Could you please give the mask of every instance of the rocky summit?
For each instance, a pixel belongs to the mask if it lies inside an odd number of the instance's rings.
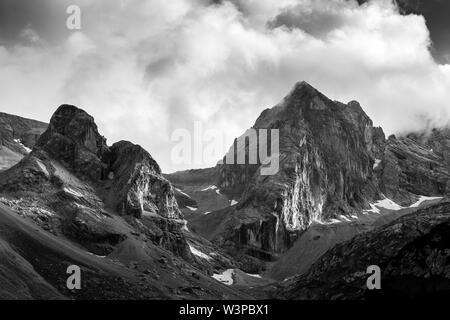
[[[91,179],[96,180],[104,178],[107,168],[102,159],[109,151],[105,138],[100,135],[93,118],[85,112],[74,106],[68,105],[61,105],[51,118],[48,129],[42,135],[37,143],[37,148],[47,153],[53,159],[57,160],[73,170]]]
[[[280,170],[277,174],[266,177],[261,176],[257,171],[249,180],[248,186],[241,195],[239,210],[258,211],[266,212],[273,225],[279,228],[272,230],[273,239],[261,247],[267,250],[283,251],[289,244],[289,234],[304,230],[314,222],[319,222],[334,217],[338,214],[350,214],[355,211],[363,209],[367,204],[378,196],[377,191],[372,181],[373,175],[372,169],[375,160],[372,122],[355,101],[347,105],[331,101],[304,81],[296,85],[291,92],[278,106],[264,111],[255,122],[254,129],[271,129],[278,128],[280,132]],[[219,186],[225,185],[230,178],[232,186],[234,173],[224,176],[223,181],[219,181]],[[248,239],[253,237],[248,233]]]
[[[261,165],[221,165],[217,184],[223,192],[240,198],[239,204],[232,214],[241,217],[233,220],[234,225],[230,225],[231,230],[223,241],[231,240],[237,245],[252,250],[279,253],[283,252],[291,246],[300,233],[314,223],[321,223],[342,215],[349,216],[368,208],[370,203],[382,197],[373,168],[384,149],[384,135],[381,129],[373,127],[373,123],[357,102],[343,103],[332,101],[307,83],[302,82],[295,85],[291,92],[275,107],[264,110],[255,123],[253,129],[279,129],[279,148],[280,170],[274,175],[264,176],[260,174]]]

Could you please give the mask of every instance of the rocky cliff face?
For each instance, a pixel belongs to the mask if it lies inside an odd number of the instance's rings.
[[[450,176],[450,170],[447,151],[439,143],[436,147],[436,152],[430,144],[422,143],[417,139],[415,133],[411,135],[397,138],[393,135],[387,140],[384,155],[377,168],[375,168],[380,178],[380,186],[383,193],[389,198],[400,204],[410,204],[412,195],[438,196],[446,194],[446,190]]]
[[[419,143],[423,147],[429,150],[433,153],[440,157],[444,164],[447,168],[447,172],[450,172],[450,130],[449,126],[444,128],[436,128],[432,129],[431,133],[411,133],[407,137]],[[446,188],[446,194],[450,196],[450,181],[448,181]]]
[[[218,186],[226,190],[231,188],[239,191],[241,197],[237,209],[240,215],[247,213],[248,218],[234,226],[235,233],[239,234],[240,245],[246,244],[267,251],[281,252],[290,246],[298,233],[304,230],[314,222],[322,222],[339,215],[347,215],[367,207],[370,202],[379,196],[373,171],[376,155],[383,152],[383,135],[381,129],[374,128],[372,122],[356,101],[344,104],[330,100],[307,83],[303,82],[295,85],[290,94],[278,105],[271,109],[265,110],[256,121],[252,129],[279,129],[279,170],[275,175],[261,176],[261,158],[257,165],[222,165]],[[244,151],[248,154],[250,147],[249,143]]]
[[[182,217],[177,204],[171,184],[166,179],[161,176],[161,171],[157,163],[153,159],[148,152],[139,146],[126,141],[122,141],[111,145],[109,156],[108,177],[111,186],[108,193],[108,201],[113,208],[122,214],[129,214],[139,217],[146,213],[160,216],[172,219],[181,219]]]
[[[387,139],[382,129],[375,127],[358,102],[353,101],[346,104],[331,100],[305,82],[301,82],[275,107],[263,111],[252,128],[258,133],[260,129],[279,129],[279,171],[272,175],[261,175],[265,155],[259,155],[256,164],[248,163],[252,152],[260,153],[260,140],[256,146],[249,141],[244,144],[234,143],[234,163],[239,151],[245,153],[245,164],[226,164],[227,159],[217,166],[216,185],[231,199],[239,199],[239,203],[234,207],[227,209],[227,215],[219,214],[209,217],[199,217],[192,222],[195,229],[208,238],[228,248],[267,260],[271,260],[291,247],[301,233],[314,223],[320,224],[338,220],[350,221],[354,217],[373,208],[374,202],[387,198],[407,208],[422,196],[436,197],[445,195],[448,190],[450,175],[448,156],[449,149],[448,130],[435,130],[430,134],[414,134],[398,137],[392,136]],[[213,230],[206,230],[202,224],[209,226]],[[212,218],[216,223],[209,223]]]

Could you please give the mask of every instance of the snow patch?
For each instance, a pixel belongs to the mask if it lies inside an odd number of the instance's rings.
[[[235,273],[234,269],[228,269],[223,272],[224,273],[218,274],[213,274],[212,277],[213,278],[225,284],[226,285],[232,285],[234,282],[233,275],[234,277]]]
[[[231,202],[230,206],[231,205],[232,206],[238,203],[238,202],[232,199]]]
[[[199,208],[195,208],[187,206],[185,207],[192,211],[197,211],[198,209]]]
[[[206,215],[212,212],[208,211],[203,214]]]
[[[191,197],[180,189],[179,188],[175,188],[175,190],[184,195],[191,199],[193,199]]]
[[[395,211],[403,209],[404,208],[397,204],[393,201],[387,198],[384,199],[379,201],[375,203],[375,206],[391,210],[395,210]]]
[[[214,190],[217,189],[217,186],[213,185],[210,186],[201,190],[202,192],[210,190]]]
[[[39,160],[37,160],[37,163],[40,168],[44,173],[47,177],[49,177],[49,173],[45,165]]]
[[[326,224],[333,224],[342,223],[342,221],[337,219],[330,219],[328,223]]]
[[[194,247],[190,244],[188,244],[191,252],[192,254],[208,261],[210,261],[212,258],[208,255],[202,252]]]
[[[422,203],[426,201],[437,200],[443,199],[443,197],[434,197],[420,196],[419,200],[415,203],[410,206],[410,208],[415,208],[419,207]]]
[[[380,200],[372,204],[371,205],[370,203],[371,209],[362,211],[364,215],[370,212],[379,214],[381,213],[380,208],[384,208],[384,209],[396,211],[400,210],[404,208],[393,201],[387,198]]]
[[[88,254],[99,258],[105,258],[108,256],[103,256],[94,254],[90,252],[87,252]]]
[[[366,210],[365,210],[362,212],[366,214],[370,212],[379,214],[381,213],[379,209],[373,204],[370,204],[371,208],[372,209]]]
[[[345,216],[343,215],[338,216],[341,217],[339,218],[345,221],[350,222],[351,222],[351,220]]]
[[[251,277],[260,278],[262,278],[261,275],[257,274],[250,274],[247,273],[245,274]]]
[[[80,193],[69,187],[64,187],[63,191],[77,197],[82,197],[84,196]]]
[[[21,139],[15,139],[13,140],[26,150],[27,153],[30,153],[32,150],[24,145],[22,143],[20,140]]]
[[[381,161],[380,159],[375,159],[375,162],[373,166],[373,169],[375,169],[380,165]]]

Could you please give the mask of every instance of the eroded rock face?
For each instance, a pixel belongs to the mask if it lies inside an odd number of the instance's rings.
[[[267,229],[267,225],[273,225],[274,230],[256,230],[254,226],[246,226],[244,222],[236,225],[236,232],[251,233],[247,238],[261,239],[251,242],[253,246],[277,252],[283,251],[290,245],[292,236],[305,229],[314,221],[323,221],[337,214],[347,214],[365,208],[378,194],[373,168],[377,156],[382,155],[384,135],[381,129],[373,127],[372,122],[356,101],[345,104],[332,101],[305,82],[297,84],[288,96],[278,105],[271,109],[265,110],[255,122],[254,129],[279,129],[280,170],[274,175],[266,176],[260,175],[261,165],[222,165],[218,186],[225,189],[240,186],[242,190],[238,211],[249,212],[255,210],[261,212],[258,224]],[[274,241],[261,241],[273,233]],[[259,236],[268,232],[267,236]],[[274,223],[268,222],[274,219]]]
[[[109,157],[110,163],[108,176],[112,177],[111,182],[111,189],[108,196],[108,200],[112,207],[120,213],[125,215],[130,214],[140,218],[146,212],[150,214],[156,214],[166,218],[175,219],[183,218],[177,204],[171,184],[161,175],[161,170],[150,154],[141,147],[126,141],[121,141],[114,144],[111,148]]]
[[[450,237],[450,204],[447,200],[442,203],[403,217],[384,227],[359,235],[348,241],[338,245],[328,252],[305,274],[283,283],[275,295],[279,298],[298,299],[364,299],[372,297],[367,287],[366,282],[369,275],[366,272],[368,266],[375,265],[379,266],[381,270],[382,290],[380,298],[417,298],[427,295],[437,297],[446,293],[450,290]]]
[[[448,150],[446,146],[448,142],[441,144],[438,142],[429,142],[420,138],[415,134],[411,134],[405,137],[399,137],[391,136],[387,141],[383,160],[380,166],[380,186],[383,193],[389,198],[401,204],[409,205],[411,201],[411,194],[430,196],[440,196],[446,193],[447,184],[450,179],[450,169],[448,159],[446,159]],[[431,146],[434,145],[435,149]]]

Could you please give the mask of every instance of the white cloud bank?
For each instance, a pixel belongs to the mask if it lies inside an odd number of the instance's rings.
[[[424,124],[443,125],[450,120],[450,65],[438,65],[429,53],[430,39],[423,17],[414,15],[402,16],[390,1],[378,0],[359,6],[356,1],[334,0],[238,0],[211,5],[205,0],[132,0],[114,1],[84,0],[78,2],[82,9],[82,30],[71,34],[61,43],[49,45],[28,25],[22,35],[30,41],[11,47],[0,47],[0,104],[2,111],[47,120],[61,103],[71,103],[83,108],[95,117],[103,134],[112,142],[127,139],[140,144],[150,151],[166,172],[189,167],[172,164],[170,153],[175,143],[170,141],[172,131],[177,128],[192,129],[194,121],[203,121],[206,128],[214,127],[225,132],[227,137],[238,136],[252,124],[262,110],[279,102],[297,81],[306,80],[330,98],[343,101],[358,100],[375,123],[382,126],[388,134],[423,128]],[[196,167],[204,167],[215,163],[205,163]]]

